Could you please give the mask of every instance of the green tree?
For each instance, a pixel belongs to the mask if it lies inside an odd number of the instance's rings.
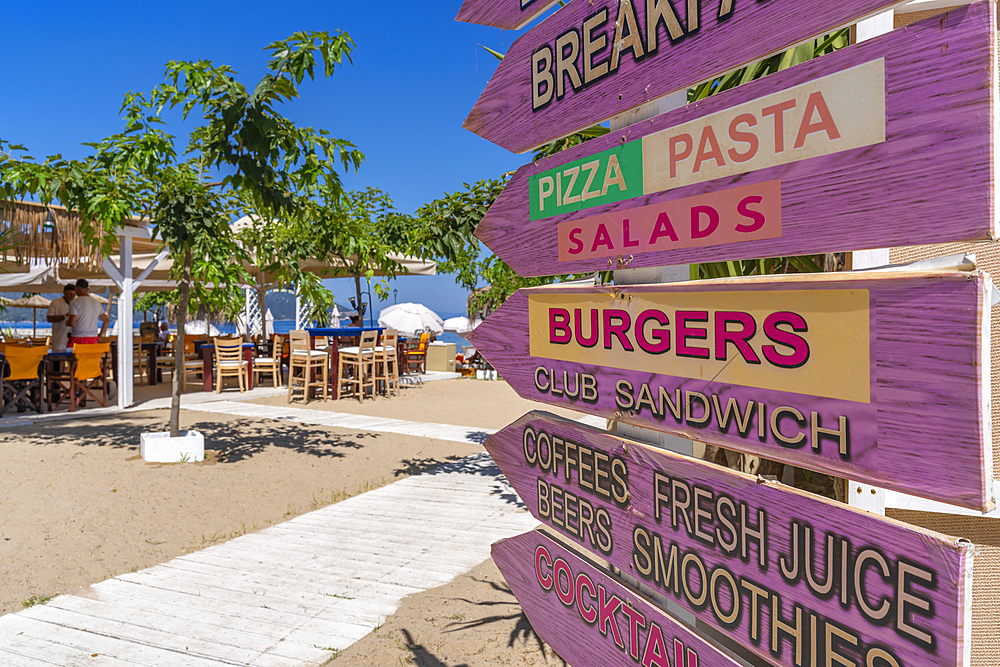
[[[166,65],[165,80],[148,94],[128,93],[122,105],[125,130],[91,146],[96,154],[82,161],[67,161],[57,154],[40,163],[0,143],[0,191],[7,198],[29,194],[46,203],[56,200],[81,213],[83,234],[88,241],[109,252],[117,229],[132,215],[148,216],[175,259],[171,277],[179,282],[178,339],[169,427],[172,436],[179,435],[180,376],[183,369],[183,331],[192,292],[201,303],[233,300],[238,283],[246,279],[247,253],[237,241],[228,222],[241,202],[248,202],[266,218],[301,215],[303,197],[322,188],[329,193],[343,191],[336,166],[358,168],[364,156],[348,141],[332,138],[327,131],[298,126],[278,112],[278,107],[298,96],[298,88],[306,76],[313,80],[318,64],[327,78],[351,55],[355,43],[346,33],[300,32],[265,47],[270,54],[265,75],[251,90],[238,81],[233,69],[206,61],[171,61]],[[201,121],[189,134],[181,162],[176,138],[164,131],[163,111],[177,109],[184,120],[195,114]],[[212,183],[212,178],[219,171],[226,175]]]
[[[369,281],[379,273],[383,278],[372,286],[382,300],[388,297],[387,281],[408,271],[396,258],[410,249],[410,236],[413,224],[412,218],[398,211],[389,195],[378,188],[369,187],[362,190],[348,192],[340,197],[321,189],[322,196],[313,203],[314,237],[324,253],[319,258],[338,267],[336,274],[354,278],[357,303],[362,304],[361,277]]]

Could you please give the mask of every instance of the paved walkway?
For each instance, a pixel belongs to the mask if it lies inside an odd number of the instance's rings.
[[[231,401],[217,401],[190,408],[199,412],[218,413],[251,418],[298,422],[307,424],[374,432],[385,432],[476,444],[482,444],[496,429],[491,429],[435,423],[419,422],[388,418],[295,407],[290,405],[271,406]]]
[[[531,529],[537,522],[527,513],[488,455],[483,453],[392,484],[249,535],[137,572],[96,584],[79,595],[60,596],[50,603],[0,617],[0,664],[13,666],[72,665],[203,667],[240,664],[262,667],[317,665],[372,631],[396,610],[404,596],[444,584],[488,557],[490,543]],[[318,418],[338,420],[347,416],[316,412]],[[397,428],[396,420],[380,420],[382,429]],[[302,421],[308,416],[281,408]],[[228,411],[233,405],[207,404]],[[253,406],[253,416],[260,417],[261,406]]]

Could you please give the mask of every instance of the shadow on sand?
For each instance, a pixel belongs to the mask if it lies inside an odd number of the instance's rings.
[[[198,430],[204,434],[210,450],[217,452],[213,460],[219,463],[233,463],[249,459],[261,453],[268,447],[273,446],[321,458],[341,458],[346,450],[359,449],[379,439],[379,433],[361,432],[349,436],[333,434],[321,427],[298,423],[236,419],[225,422],[202,421],[181,423],[184,430]],[[164,419],[141,416],[130,416],[127,420],[120,417],[80,420],[63,420],[18,427],[0,432],[0,442],[9,438],[27,438],[41,446],[54,442],[79,441],[80,445],[91,446],[95,445],[139,451],[140,433],[166,430]]]

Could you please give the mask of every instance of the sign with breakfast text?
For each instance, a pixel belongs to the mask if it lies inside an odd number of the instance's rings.
[[[522,276],[578,273],[611,268],[671,265],[994,238],[1000,237],[1000,226],[993,196],[997,184],[993,167],[996,52],[996,17],[990,3],[980,2],[830,54],[577,146],[519,169],[478,227],[477,237]]]
[[[993,508],[990,422],[989,339],[989,277],[981,272],[924,273],[890,272],[818,274],[617,287],[549,286],[519,290],[468,337],[521,397],[654,429],[935,500],[983,510]]]
[[[975,548],[969,543],[849,507],[806,492],[636,443],[550,414],[533,411],[487,440],[486,448],[534,516],[550,530],[616,567],[664,598],[778,667],[837,664],[956,667],[967,664],[970,632],[964,617],[971,604],[971,571]],[[523,565],[537,574],[536,589],[559,570],[552,556],[537,555]],[[567,604],[565,580],[550,595]]]
[[[897,0],[800,0],[794,3],[724,1],[712,4],[689,0],[685,4],[663,0],[592,0],[569,3],[514,42],[464,123],[465,128],[518,154],[581,130],[662,97],[849,24],[902,3]]]
[[[498,28],[518,30],[556,4],[560,0],[464,0],[456,19],[458,21],[490,26]]]
[[[605,569],[594,564],[538,530],[498,542],[492,546],[492,557],[524,611],[534,631],[572,667],[633,667],[637,664],[652,667],[736,667],[742,664],[733,660],[659,608],[656,603],[626,585]]]

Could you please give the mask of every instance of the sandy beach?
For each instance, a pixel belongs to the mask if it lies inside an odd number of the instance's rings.
[[[0,511],[6,519],[0,527],[0,612],[9,613],[59,594],[72,592],[114,576],[143,569],[481,451],[477,445],[428,438],[368,432],[183,410],[181,427],[201,430],[206,436],[206,462],[182,464],[151,464],[139,457],[139,433],[165,428],[166,410],[153,410],[119,415],[63,420],[0,430],[0,442],[6,451],[0,477]],[[472,572],[439,589],[412,596],[384,626],[338,657],[334,664],[439,664],[427,656],[448,656],[444,664],[509,664],[551,664],[491,561],[486,561]],[[402,388],[400,396],[359,403],[355,400],[309,402],[308,409],[498,429],[537,406],[518,397],[505,382],[449,380]],[[282,395],[254,401],[273,406],[287,405]]]

